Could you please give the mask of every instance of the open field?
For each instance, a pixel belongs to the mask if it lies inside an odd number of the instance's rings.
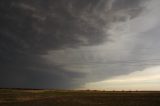
[[[134,92],[110,91],[75,91],[69,90],[71,91],[63,90],[33,90],[13,89],[0,89],[0,106],[159,106],[160,104],[160,92],[153,92],[149,91],[143,92]]]

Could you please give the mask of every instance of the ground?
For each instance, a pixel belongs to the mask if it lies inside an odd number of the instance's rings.
[[[80,90],[36,90],[26,89],[28,90],[20,89],[0,89],[0,106],[159,106],[160,104],[160,92],[146,91],[100,91]]]

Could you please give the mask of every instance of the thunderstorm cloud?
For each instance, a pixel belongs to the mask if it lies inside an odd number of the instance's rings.
[[[0,87],[33,88],[57,88],[68,89],[79,88],[88,83],[101,81],[112,77],[131,73],[140,70],[159,65],[159,58],[160,60],[159,50],[160,44],[158,40],[160,38],[159,34],[160,22],[160,16],[158,13],[160,9],[159,5],[160,1],[158,0],[6,0],[1,0],[0,3]]]

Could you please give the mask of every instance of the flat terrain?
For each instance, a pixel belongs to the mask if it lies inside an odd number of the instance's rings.
[[[143,92],[122,92],[114,91],[116,92],[110,91],[75,91],[69,90],[71,91],[63,90],[32,90],[14,89],[0,89],[0,106],[160,106],[160,92],[153,92],[149,91]]]

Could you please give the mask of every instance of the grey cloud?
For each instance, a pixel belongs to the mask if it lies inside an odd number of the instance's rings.
[[[85,83],[80,80],[85,77],[84,73],[80,72],[71,72],[58,65],[53,62],[52,66],[48,66],[48,62],[41,57],[46,54],[51,51],[62,50],[70,48],[74,48],[75,49],[86,46],[88,47],[102,44],[103,43],[109,41],[108,37],[111,36],[107,31],[112,23],[124,21],[126,16],[134,17],[138,16],[142,9],[142,7],[138,5],[143,1],[139,0],[99,0],[38,0],[7,0],[0,0],[0,22],[1,20],[0,29],[0,65],[2,66],[0,69],[1,75],[0,85],[6,87],[42,87],[68,88],[81,85]],[[108,10],[108,6],[111,5]],[[24,79],[22,82],[21,78]],[[125,14],[121,15],[118,14]]]

